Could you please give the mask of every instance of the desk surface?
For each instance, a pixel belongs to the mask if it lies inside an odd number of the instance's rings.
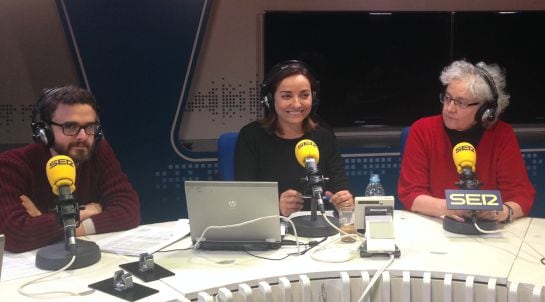
[[[545,265],[540,262],[541,259],[545,253],[545,219],[531,218],[531,222],[524,238],[524,243],[521,243],[520,251],[517,256],[513,264],[509,277],[509,281],[528,284],[533,284],[545,286]]]
[[[458,236],[443,231],[441,220],[403,211],[395,211],[396,242],[401,251],[401,257],[396,259],[387,271],[394,276],[400,276],[407,272],[414,276],[430,274],[432,278],[442,279],[447,273],[454,279],[464,280],[469,275],[474,277],[476,282],[486,283],[493,277],[497,284],[508,286],[511,282],[531,286],[545,286],[545,266],[540,263],[539,253],[545,253],[545,219],[523,218],[503,227],[507,230],[498,235],[478,236]],[[184,296],[194,299],[197,292],[223,287],[236,288],[237,284],[257,280],[277,280],[281,275],[293,281],[303,274],[316,277],[331,278],[341,272],[356,275],[366,270],[371,276],[386,263],[387,257],[359,258],[358,254],[352,260],[339,263],[329,263],[313,260],[308,253],[302,256],[292,256],[280,261],[265,260],[253,257],[243,252],[175,250],[190,247],[190,239],[186,238],[166,248],[173,251],[154,254],[156,263],[174,272],[175,276],[148,283],[135,278],[135,282],[157,289],[159,293],[138,301],[157,301],[182,300]],[[113,276],[119,265],[138,260],[134,257],[103,253],[101,261],[93,266],[64,273],[62,279],[30,286],[29,289],[69,289],[82,292],[90,284]],[[339,243],[315,255],[331,261],[344,259],[358,250],[357,244]],[[20,285],[36,276],[0,282],[0,291],[7,301],[35,301],[19,294],[17,290]],[[97,291],[89,296],[66,298],[62,301],[123,301],[112,296]],[[296,252],[295,247],[291,246],[272,251],[254,252],[262,257],[280,258],[291,252]],[[175,222],[157,224],[158,227],[171,228]],[[103,234],[90,237],[96,240],[113,234]],[[533,248],[521,243],[523,237]]]

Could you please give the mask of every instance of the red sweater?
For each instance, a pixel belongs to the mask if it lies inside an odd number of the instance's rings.
[[[398,196],[406,209],[411,209],[414,199],[420,195],[426,195],[438,198],[445,198],[445,189],[459,189],[455,184],[460,178],[453,161],[452,152],[453,147],[443,125],[442,115],[419,119],[411,127],[404,152],[398,186]],[[499,190],[503,201],[513,201],[520,205],[525,215],[529,213],[534,201],[535,191],[529,180],[518,142],[511,126],[499,120],[491,129],[486,129],[476,149],[476,177],[483,184],[480,189],[487,190]]]
[[[55,198],[45,172],[46,163],[51,157],[50,151],[43,144],[32,144],[24,147],[4,152],[0,156],[0,233],[5,234],[6,242],[5,249],[12,252],[21,252],[38,248],[64,239],[63,226],[57,222],[55,211]],[[103,140],[98,143],[91,159],[76,168],[76,189],[74,194],[81,206],[91,202],[100,202],[104,212],[92,217],[93,222],[97,233],[118,231],[136,227],[140,222],[140,202],[137,194],[129,182],[127,177],[121,170],[120,164],[107,141]],[[24,194],[29,197],[43,214],[36,217],[31,217],[22,205],[19,196]]]

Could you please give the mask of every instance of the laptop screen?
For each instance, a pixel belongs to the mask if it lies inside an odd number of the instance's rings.
[[[200,238],[206,228],[210,226],[224,226],[243,223],[263,217],[279,215],[279,204],[277,182],[205,181],[185,181],[185,188],[190,226],[191,237],[194,243]],[[218,228],[208,229],[204,235],[203,242],[224,242],[228,243],[247,242],[280,242],[280,217],[275,217],[252,222],[241,226],[216,229]]]

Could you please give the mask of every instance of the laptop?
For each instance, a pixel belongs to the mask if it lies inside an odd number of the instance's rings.
[[[278,186],[276,182],[230,181],[185,181],[185,189],[190,227],[190,234],[194,245],[201,239],[197,248],[211,250],[263,250],[278,249],[281,245],[280,217],[269,218],[239,226],[220,229],[210,227],[201,238],[201,236],[207,227],[214,226],[224,226],[242,223],[262,217],[279,215]]]
[[[1,275],[3,259],[4,249],[5,240],[5,236],[2,234],[0,234],[0,281],[1,279]]]

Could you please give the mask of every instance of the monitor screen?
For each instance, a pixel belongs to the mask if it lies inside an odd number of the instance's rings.
[[[456,12],[454,20],[454,37],[453,50],[455,59],[464,58],[472,62],[483,61],[487,63],[496,63],[505,68],[507,85],[506,89],[510,96],[510,104],[502,117],[503,120],[513,123],[525,124],[530,123],[545,123],[545,110],[543,104],[543,92],[542,88],[545,80],[545,12]]]
[[[407,126],[420,117],[438,114],[441,109],[438,94],[444,90],[438,78],[442,70],[454,59],[465,58],[474,63],[480,61],[499,64],[507,69],[508,91],[512,97],[512,103],[503,118],[512,123],[532,123],[545,122],[545,106],[536,106],[539,100],[538,87],[545,79],[545,74],[540,72],[544,66],[545,42],[545,12],[526,12],[511,14],[492,12],[390,12],[383,13],[369,12],[266,12],[264,20],[264,50],[266,71],[275,63],[288,59],[298,59],[306,62],[310,65],[320,82],[318,115],[333,128],[372,125]]]

